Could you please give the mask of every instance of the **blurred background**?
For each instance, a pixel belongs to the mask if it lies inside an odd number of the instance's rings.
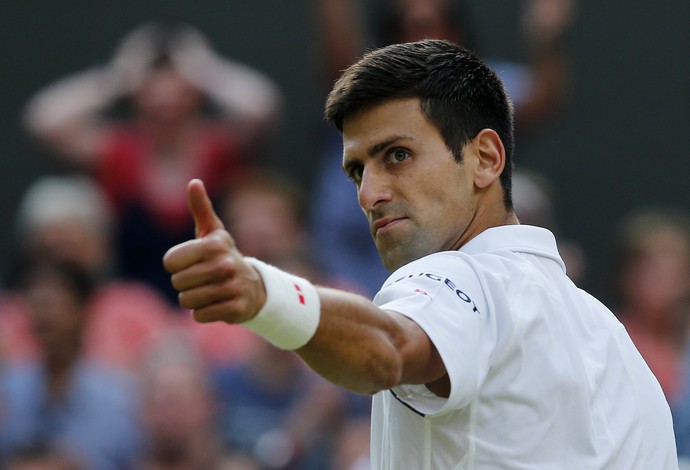
[[[340,139],[322,120],[323,102],[338,72],[368,48],[429,33],[461,41],[486,58],[506,82],[517,109],[515,200],[520,220],[553,229],[573,280],[609,305],[624,322],[673,404],[683,455],[690,455],[690,368],[687,327],[690,316],[690,111],[690,5],[689,1],[591,0],[255,0],[251,1],[123,0],[109,4],[85,1],[7,0],[0,3],[1,108],[0,211],[5,223],[0,240],[0,463],[18,469],[40,459],[52,468],[129,468],[322,469],[366,469],[368,400],[330,387],[286,355],[239,328],[200,328],[177,308],[159,259],[166,248],[193,235],[184,205],[187,177],[204,175],[219,212],[242,251],[319,282],[372,296],[385,277],[348,182],[339,173]],[[65,370],[110,387],[95,394],[104,405],[89,410],[100,421],[133,415],[114,424],[115,443],[87,439],[88,452],[62,444],[95,436],[84,423],[64,429],[59,405],[52,415],[24,398],[39,389],[64,397]],[[49,364],[46,384],[36,370],[13,364]],[[103,365],[96,370],[74,366],[88,360]],[[136,378],[134,391],[121,374]],[[246,416],[262,417],[248,427]],[[169,409],[189,412],[171,416]]]

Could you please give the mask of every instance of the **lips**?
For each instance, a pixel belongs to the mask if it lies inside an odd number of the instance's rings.
[[[376,220],[372,225],[372,227],[374,234],[376,234],[382,229],[401,220],[405,219],[401,217],[402,218],[384,218]]]

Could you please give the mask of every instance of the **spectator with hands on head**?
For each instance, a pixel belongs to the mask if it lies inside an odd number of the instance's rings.
[[[68,163],[95,178],[106,195],[116,214],[115,239],[118,274],[125,278],[141,280],[156,288],[174,303],[177,297],[160,265],[160,258],[168,247],[187,239],[192,227],[185,199],[178,189],[192,178],[203,178],[212,198],[217,198],[225,186],[238,178],[259,159],[271,130],[277,121],[280,98],[277,88],[270,79],[251,67],[223,58],[214,51],[200,32],[186,25],[166,25],[153,23],[142,26],[126,36],[108,63],[68,77],[39,91],[30,101],[26,109],[25,121],[30,133]],[[116,105],[121,102],[127,104],[124,115],[119,118]]]

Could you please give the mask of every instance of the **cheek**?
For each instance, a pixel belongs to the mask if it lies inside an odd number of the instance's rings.
[[[435,213],[437,217],[457,219],[463,215],[474,211],[475,201],[475,197],[472,186],[466,183],[457,176],[439,175],[438,177],[431,180],[431,184],[427,185],[423,192],[424,204],[427,210]]]
[[[463,186],[458,185],[458,178],[451,181],[443,181],[428,190],[426,194],[424,206],[418,210],[425,226],[444,244],[453,243],[467,227],[476,212],[476,199],[473,195],[472,191]]]

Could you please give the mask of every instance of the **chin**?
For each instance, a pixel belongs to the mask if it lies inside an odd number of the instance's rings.
[[[394,256],[379,249],[378,252],[383,265],[389,272],[393,272],[400,266]]]

